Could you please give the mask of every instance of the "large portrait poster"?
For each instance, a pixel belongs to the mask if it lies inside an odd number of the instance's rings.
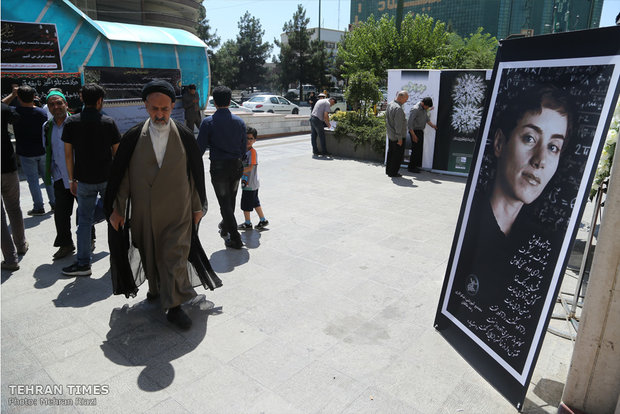
[[[433,169],[441,170],[465,174],[469,173],[484,109],[488,82],[485,70],[449,70],[441,72],[440,79],[439,102],[437,124],[441,126],[436,135],[433,165]]]
[[[31,23],[8,21],[2,20],[1,25],[1,70],[55,70],[62,71],[62,63],[57,32],[55,24],[45,23]]]
[[[542,342],[586,201],[592,179],[617,98],[620,63],[617,43],[610,52],[603,39],[620,38],[620,28],[601,29],[504,42],[500,48],[492,81],[492,91],[482,125],[481,139],[466,189],[435,321],[436,328],[472,366],[517,407],[521,408]]]

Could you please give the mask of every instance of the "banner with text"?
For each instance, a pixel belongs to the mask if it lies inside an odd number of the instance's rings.
[[[41,73],[1,72],[1,93],[3,98],[11,93],[13,85],[21,86],[22,85],[28,85],[35,89],[37,96],[44,102],[50,88],[60,88],[67,99],[68,107],[74,110],[80,108],[82,104],[80,98],[81,78],[79,73]]]
[[[84,79],[85,83],[96,83],[103,87],[106,91],[106,100],[129,99],[136,98],[140,99],[142,88],[145,84],[154,79],[160,79],[168,82],[174,87],[177,96],[181,96],[181,71],[177,69],[134,68],[119,67],[86,67],[84,73]]]
[[[8,21],[2,20],[1,25],[1,70],[22,70],[26,71],[35,70],[62,70],[62,63],[57,33],[56,24],[42,23],[31,23]]]
[[[620,26],[504,41],[499,50],[491,83],[492,89],[482,120],[480,136],[465,193],[435,320],[435,327],[473,367],[517,408],[522,407],[585,205],[594,173],[617,98],[620,61],[618,47],[606,40],[620,37]]]

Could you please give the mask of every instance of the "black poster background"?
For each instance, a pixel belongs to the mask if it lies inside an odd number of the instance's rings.
[[[437,124],[441,126],[436,135],[434,154],[433,169],[462,173],[469,173],[472,158],[478,136],[478,132],[484,108],[488,83],[485,79],[486,75],[486,70],[468,71],[441,71],[440,78],[439,103]]]
[[[3,98],[11,93],[13,84],[22,85],[28,85],[35,89],[36,93],[40,99],[44,99],[49,89],[53,87],[61,89],[67,100],[70,110],[80,108],[82,104],[80,98],[81,78],[79,73],[23,73],[1,72],[1,94]]]
[[[41,69],[50,70],[62,70],[62,64],[56,28],[56,24],[42,23],[30,23],[7,21],[1,21],[1,66],[2,70],[23,70],[40,71]]]
[[[608,40],[620,38],[620,26],[505,41],[500,46],[491,83],[498,97],[495,104],[491,93],[484,113],[480,136],[465,193],[435,320],[435,327],[462,356],[505,397],[518,408],[522,406],[548,324],[584,208],[591,183],[618,96],[617,73],[613,76],[614,65],[609,64],[613,58],[617,64],[620,42]],[[485,221],[475,221],[480,214],[474,202],[493,181],[495,167],[486,135],[492,132],[485,129],[495,113],[508,103],[519,90],[545,82],[561,88],[571,95],[577,108],[575,133],[565,149],[555,174],[541,195],[523,211],[528,223],[537,223],[530,235],[523,230],[525,244],[512,250],[503,259],[484,257],[485,251],[468,244],[468,233],[475,223],[488,230]],[[487,261],[488,268],[500,270],[492,277],[478,285],[460,268],[467,256],[476,265],[480,264],[470,257],[477,256]],[[495,297],[471,300],[470,293],[476,294],[485,284],[494,288]],[[502,63],[513,68],[499,69]],[[604,57],[595,62],[591,58]],[[471,314],[484,316],[478,319]],[[481,148],[485,153],[479,157]]]
[[[105,88],[106,92],[106,100],[125,99],[141,99],[141,92],[143,85],[154,79],[159,79],[167,81],[174,87],[177,96],[181,96],[181,71],[177,69],[132,68],[114,67],[86,67],[84,73],[85,83],[95,83]]]

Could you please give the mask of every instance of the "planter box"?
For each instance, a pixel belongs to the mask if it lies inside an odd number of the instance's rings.
[[[368,143],[358,145],[356,149],[352,139],[348,139],[345,137],[337,139],[334,132],[326,130],[325,132],[327,149],[332,155],[345,158],[349,158],[383,163],[385,154],[374,151]]]

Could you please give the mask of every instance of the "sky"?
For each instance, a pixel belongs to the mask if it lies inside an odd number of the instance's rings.
[[[221,39],[221,44],[230,39],[235,39],[239,31],[237,24],[244,13],[248,11],[259,20],[265,33],[262,40],[273,44],[274,37],[280,40],[284,24],[292,19],[299,3],[306,9],[306,17],[310,19],[309,28],[318,27],[319,11],[319,0],[204,0],[203,4],[206,10],[206,15],[212,30],[217,30],[217,34]],[[350,19],[350,0],[321,0],[321,27],[345,31],[348,26]],[[272,55],[279,51],[274,48]]]
[[[273,44],[274,38],[280,39],[280,35],[284,24],[292,19],[299,3],[306,9],[306,17],[310,19],[309,28],[318,27],[319,9],[319,0],[204,0],[203,2],[212,30],[216,30],[221,39],[221,43],[229,39],[235,39],[238,33],[238,28],[237,24],[241,16],[247,11],[259,20],[265,32],[263,40]],[[350,6],[351,0],[321,0],[321,27],[340,30],[345,30],[348,26],[350,19]],[[616,16],[620,11],[620,0],[604,0],[600,27],[614,25]],[[275,47],[270,54],[279,53]]]

